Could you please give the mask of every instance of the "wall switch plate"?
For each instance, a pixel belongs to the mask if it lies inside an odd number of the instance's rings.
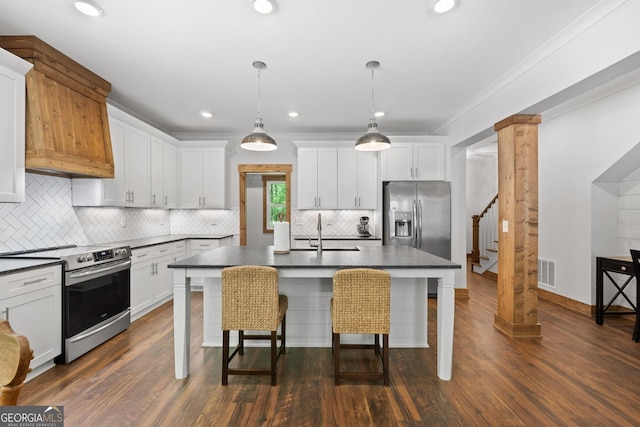
[[[120,223],[122,228],[125,228],[127,226],[126,217],[122,217]]]
[[[507,231],[508,233],[508,220],[503,220],[502,223],[502,231],[506,233]]]

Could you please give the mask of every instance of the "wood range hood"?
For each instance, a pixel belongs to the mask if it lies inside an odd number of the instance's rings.
[[[106,100],[111,90],[111,84],[39,39],[34,36],[0,36],[0,47],[34,64],[33,68],[26,74],[26,141],[25,164],[27,171],[69,177],[87,177],[114,178],[114,167],[106,104]]]

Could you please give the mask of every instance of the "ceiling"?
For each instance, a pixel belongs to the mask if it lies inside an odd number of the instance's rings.
[[[487,88],[595,6],[601,0],[462,0],[452,12],[440,15],[430,11],[431,0],[277,0],[275,13],[263,16],[253,10],[251,0],[146,0],[96,0],[105,11],[99,19],[78,14],[70,0],[0,0],[0,35],[34,35],[112,83],[111,102],[172,135],[250,133],[257,112],[258,80],[252,61],[264,61],[268,67],[261,73],[262,115],[267,133],[364,133],[371,111],[371,73],[364,64],[373,59],[381,63],[375,74],[375,109],[387,112],[378,122],[381,133],[446,135],[448,121]],[[199,114],[205,109],[214,115],[208,120]],[[298,111],[298,118],[288,118],[288,111]]]

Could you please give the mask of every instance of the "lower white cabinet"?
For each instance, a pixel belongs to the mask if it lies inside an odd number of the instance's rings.
[[[132,250],[131,283],[131,315],[133,320],[137,319],[171,298],[173,293],[172,278],[171,272],[167,267],[173,260],[173,249],[172,244],[169,243]]]
[[[35,355],[30,365],[32,371],[27,378],[27,380],[43,372],[54,364],[53,359],[61,353],[62,325],[62,265],[56,265],[0,276],[0,309],[3,319],[8,320],[12,328],[16,333],[26,336]]]

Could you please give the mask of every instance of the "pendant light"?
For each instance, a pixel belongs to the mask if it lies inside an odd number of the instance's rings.
[[[378,132],[374,109],[374,69],[380,66],[379,61],[370,61],[365,66],[371,70],[371,117],[369,123],[367,132],[356,141],[355,149],[361,151],[378,151],[390,148],[391,144],[390,139]]]
[[[260,61],[256,61],[251,65],[258,70],[258,105],[257,116],[254,130],[242,140],[241,145],[242,148],[253,151],[271,151],[277,149],[276,141],[264,132],[264,127],[261,116],[261,90],[260,82],[261,84],[260,74],[262,69],[266,68],[266,64]]]

